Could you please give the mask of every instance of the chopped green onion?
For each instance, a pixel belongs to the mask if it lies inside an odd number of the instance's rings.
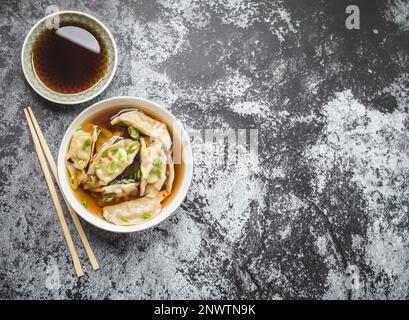
[[[119,161],[125,160],[123,158],[123,156],[122,152],[119,152],[117,158]]]
[[[119,148],[119,146],[115,146],[115,147],[111,149],[111,154],[114,155],[118,152]]]
[[[137,170],[133,175],[133,178],[136,180],[140,180],[141,176],[141,170]]]
[[[73,190],[77,189],[78,185],[77,181],[75,177],[71,177],[70,180],[70,185]]]
[[[78,126],[76,129],[76,131],[80,131],[82,128],[82,126]]]
[[[151,218],[152,214],[149,212],[147,212],[143,214],[143,218],[146,219],[147,219]]]
[[[120,181],[124,184],[129,184],[132,182],[127,179],[123,179]]]
[[[85,161],[83,159],[79,159],[78,162],[79,166],[80,165]]]
[[[140,136],[139,131],[132,127],[128,127],[128,132],[131,137],[135,140],[139,140],[140,138]]]
[[[137,149],[138,145],[137,143],[133,143],[129,148],[127,152],[129,153],[127,154],[131,154],[134,153]]]
[[[113,161],[112,160],[109,164],[109,169],[111,172],[115,170],[117,168],[117,164]]]
[[[90,139],[86,139],[83,144],[82,149],[85,150],[91,145],[91,141]]]
[[[106,195],[101,199],[105,202],[112,202],[114,198],[114,195],[110,194]]]
[[[99,138],[101,134],[102,130],[101,129],[97,129],[96,131],[96,135],[98,139]]]
[[[121,219],[123,222],[128,223],[129,221],[130,220],[126,217],[121,217]]]
[[[87,182],[90,184],[94,184],[96,181],[96,177],[92,175],[90,175],[89,177],[88,175]]]
[[[108,156],[108,151],[106,150],[104,150],[101,155],[101,156],[105,158],[106,157]]]
[[[82,205],[87,208],[88,207],[88,203],[87,199],[83,199],[82,201]]]
[[[99,169],[100,168],[100,164],[99,163],[94,165],[95,169]]]
[[[161,177],[162,173],[162,163],[160,159],[158,158],[157,158],[153,160],[153,163],[152,163],[155,170],[156,174],[158,177],[159,178]]]

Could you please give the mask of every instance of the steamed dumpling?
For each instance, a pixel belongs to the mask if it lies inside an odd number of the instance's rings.
[[[93,133],[87,132],[81,130],[77,130],[73,135],[70,144],[67,155],[66,160],[72,163],[73,167],[79,170],[85,170],[90,160],[92,153],[93,137]]]
[[[77,130],[73,135],[70,144],[68,152],[66,158],[66,163],[67,167],[70,177],[70,184],[73,190],[76,190],[79,185],[86,177],[85,171],[91,159],[93,152],[96,140],[98,139],[98,127],[93,125],[93,129],[91,133],[81,130]]]
[[[166,169],[167,157],[165,153],[162,149],[162,143],[158,140],[156,140],[148,146],[148,139],[144,138],[141,138],[140,160],[141,180],[140,195],[142,196],[149,193],[151,197],[154,196],[156,192],[160,191],[166,179]],[[149,189],[146,187],[149,185]]]
[[[84,172],[84,171],[76,169],[73,165],[72,163],[68,162],[67,161],[66,166],[70,177],[69,181],[70,185],[73,190],[76,190],[83,180],[85,178],[86,180],[86,175]]]
[[[146,135],[159,140],[165,148],[169,150],[172,144],[171,138],[167,128],[165,124],[154,119],[148,116],[142,112],[138,110],[133,111],[125,112],[114,118],[111,122],[112,125],[123,124],[134,128]]]
[[[153,218],[158,215],[161,210],[161,203],[166,196],[167,195],[166,191],[162,191],[153,198],[145,197],[134,200],[119,203],[111,206],[107,206],[103,208],[103,215],[106,220],[114,224],[119,225],[133,225],[140,224],[148,220]]]
[[[147,184],[145,193],[147,197],[155,197],[158,192],[162,189],[163,184],[163,180],[165,180],[165,189],[167,193],[167,194],[171,194],[172,189],[175,175],[174,166],[172,159],[169,152],[167,157],[166,174],[166,176],[162,179],[153,184]]]
[[[96,158],[101,156],[101,154],[115,143],[122,139],[121,137],[117,136],[113,136],[110,138],[101,145],[91,159],[91,163],[92,161],[93,163]]]
[[[106,185],[112,181],[122,173],[133,161],[139,150],[139,142],[128,139],[123,139],[106,148],[97,155],[94,158],[88,169],[88,181],[83,187],[87,189]]]
[[[138,196],[138,190],[139,182],[133,182],[131,183],[122,183],[114,184],[90,190],[93,192],[101,193],[102,196],[101,201],[101,205],[114,204],[123,201],[127,201],[130,197],[134,197]]]

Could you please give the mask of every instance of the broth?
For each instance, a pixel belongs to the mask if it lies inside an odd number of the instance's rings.
[[[113,126],[109,123],[111,118],[121,112],[133,110],[138,108],[123,106],[117,106],[105,111],[100,112],[87,119],[85,122],[81,124],[81,130],[91,132],[93,124],[103,128],[107,129],[114,133],[113,135],[117,134],[121,132],[126,135],[126,127],[118,126]],[[91,191],[85,190],[81,184],[76,190],[73,190],[74,195],[80,203],[85,199],[86,199],[88,203],[87,210],[103,218],[102,213],[103,206],[100,206],[97,199],[93,196]],[[161,204],[163,209],[170,203],[181,187],[185,168],[182,156],[182,160],[180,164],[174,164],[175,175],[171,194],[164,199]],[[168,129],[172,127],[161,118],[148,112],[142,111],[147,115],[161,122],[165,123],[171,136],[173,143],[175,139],[172,135],[172,130]],[[110,137],[106,132],[104,136],[104,129],[101,133],[100,137],[97,141],[96,148],[102,145],[102,143]],[[67,179],[69,175],[67,170]],[[180,146],[179,140],[178,142]]]
[[[38,37],[33,45],[32,58],[33,67],[40,80],[50,89],[57,92],[67,94],[73,94],[85,91],[95,85],[104,75],[107,69],[107,63],[108,55],[106,47],[103,41],[93,31],[82,25],[73,23],[63,25],[57,29],[45,29]]]

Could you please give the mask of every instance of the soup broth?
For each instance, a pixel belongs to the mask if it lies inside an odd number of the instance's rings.
[[[110,122],[113,117],[128,111],[136,110],[136,107],[127,107],[122,106],[118,107],[114,107],[106,111],[103,111],[94,115],[81,124],[80,129],[86,132],[91,132],[96,124],[101,131],[95,145],[95,151],[98,152],[103,144],[106,141],[113,136],[119,135],[125,138],[129,138],[129,134],[125,126],[117,125],[112,126]],[[84,203],[84,199],[87,204],[87,210],[103,218],[102,212],[104,207],[111,204],[103,204],[92,191],[84,189],[83,185],[80,185],[77,189],[73,191],[77,199],[80,203]],[[171,193],[161,203],[163,209],[172,201],[173,197],[177,194],[182,182],[185,168],[182,157],[178,157],[182,159],[182,163],[174,164],[175,176]],[[159,118],[144,111],[145,114],[163,123],[167,126],[168,130],[171,135],[172,140],[176,145],[175,137],[172,137],[172,131],[168,129],[171,128],[164,120]],[[138,198],[138,196],[132,196],[130,200]],[[67,177],[69,177],[68,169],[67,171]],[[125,174],[124,178],[128,178]]]

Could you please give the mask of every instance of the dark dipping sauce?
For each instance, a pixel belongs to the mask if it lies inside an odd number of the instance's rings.
[[[65,94],[73,94],[83,92],[95,85],[105,74],[107,67],[107,50],[105,45],[92,30],[87,30],[83,26],[67,25],[56,29],[46,29],[39,35],[33,46],[32,56],[34,69],[40,80],[50,89],[57,92]]]

